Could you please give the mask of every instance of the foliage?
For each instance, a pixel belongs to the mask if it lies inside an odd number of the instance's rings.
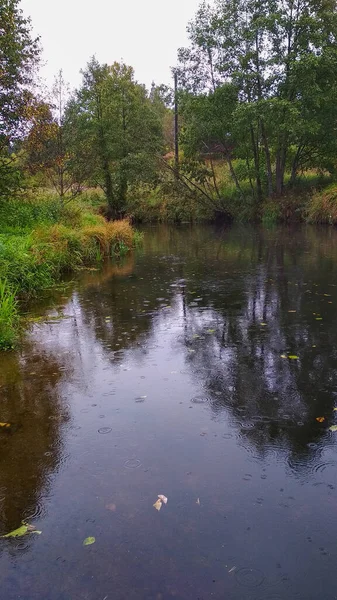
[[[24,137],[26,125],[30,117],[30,111],[33,98],[30,86],[32,82],[34,69],[39,57],[39,46],[38,39],[33,39],[31,33],[31,25],[30,20],[24,17],[22,12],[19,8],[19,0],[3,0],[0,7],[0,147],[0,197],[6,197],[21,184],[21,172],[18,168],[14,147],[17,142]]]
[[[15,294],[9,286],[6,280],[0,280],[0,349],[5,350],[13,348],[16,338],[15,328],[17,324],[18,320],[17,303],[15,298]]]
[[[198,157],[209,150],[222,155],[228,162],[228,157],[245,161],[252,193],[259,204],[265,196],[280,196],[285,192],[286,172],[290,173],[288,185],[293,186],[300,171],[307,168],[320,168],[334,172],[337,147],[333,128],[337,119],[336,90],[337,42],[337,15],[334,1],[299,0],[296,4],[291,0],[280,3],[270,0],[264,2],[253,0],[215,0],[214,5],[202,4],[194,20],[189,24],[190,47],[179,51],[179,77],[182,89],[182,122],[184,151]],[[232,179],[239,192],[240,176],[230,167]]]
[[[316,192],[311,199],[307,209],[307,220],[312,223],[324,223],[336,225],[337,223],[337,188],[336,184],[332,184],[332,185],[321,191]]]
[[[80,160],[72,143],[74,132],[70,120],[65,117],[66,106],[69,99],[69,89],[63,77],[62,69],[54,80],[50,101],[35,102],[35,109],[32,113],[31,126],[29,133],[25,141],[24,146],[26,153],[26,164],[31,174],[42,173],[47,181],[55,190],[63,203],[72,199],[78,195],[88,174],[86,163]]]
[[[108,203],[110,216],[118,219],[125,214],[128,191],[141,182],[155,180],[157,156],[162,147],[162,128],[157,108],[153,106],[144,86],[137,83],[134,79],[133,69],[123,64],[101,65],[93,57],[83,74],[83,84],[69,104],[65,118],[74,131],[73,144],[77,158],[77,162],[84,161],[88,168],[90,182],[103,189]]]

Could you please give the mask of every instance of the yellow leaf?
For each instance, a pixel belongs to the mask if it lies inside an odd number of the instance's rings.
[[[0,422],[0,427],[9,428],[11,426],[10,423],[4,423]]]
[[[317,420],[320,424],[321,423],[325,421],[325,417],[316,417],[316,422]]]
[[[94,544],[96,540],[95,541],[95,537],[87,537],[83,542],[83,546],[86,546]]]
[[[158,499],[153,505],[154,508],[158,511],[160,511],[162,506],[162,502],[158,497]]]
[[[329,430],[333,432],[336,432],[337,430],[337,425],[334,425],[330,427]]]

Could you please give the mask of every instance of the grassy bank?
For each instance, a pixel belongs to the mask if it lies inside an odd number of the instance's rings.
[[[140,237],[127,220],[112,222],[108,222],[96,212],[88,198],[63,206],[54,197],[24,201],[14,200],[0,205],[0,349],[8,349],[15,345],[19,329],[19,306],[18,301],[35,296],[41,291],[52,286],[64,273],[73,271],[81,267],[102,261],[105,257],[123,254],[133,247]]]

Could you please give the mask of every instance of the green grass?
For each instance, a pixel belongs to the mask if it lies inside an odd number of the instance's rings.
[[[12,349],[16,342],[17,335],[18,315],[17,302],[15,297],[15,293],[9,286],[7,280],[0,280],[0,349],[5,350]]]
[[[38,295],[41,291],[54,285],[61,277],[63,273],[71,272],[83,266],[101,262],[105,257],[124,254],[141,241],[141,234],[136,234],[127,220],[112,222],[108,222],[92,207],[90,198],[83,198],[63,206],[52,197],[33,200],[12,200],[0,205],[1,230],[0,235],[0,349],[8,349],[14,347],[19,325],[17,300],[25,300]]]
[[[306,217],[308,222],[313,223],[321,223],[335,225],[337,224],[337,184],[332,184],[326,188],[315,193],[312,197],[307,207]]]

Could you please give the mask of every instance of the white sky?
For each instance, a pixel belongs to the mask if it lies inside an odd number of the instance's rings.
[[[63,69],[65,78],[73,87],[78,86],[81,80],[80,69],[84,67],[91,56],[95,54],[100,62],[112,63],[123,59],[125,63],[134,67],[136,79],[150,87],[152,80],[158,83],[170,83],[170,67],[175,65],[178,47],[187,45],[186,25],[192,19],[201,0],[22,0],[21,7],[26,16],[31,16],[34,33],[40,35],[43,49],[43,61],[47,63],[40,72],[50,85],[59,68]]]

